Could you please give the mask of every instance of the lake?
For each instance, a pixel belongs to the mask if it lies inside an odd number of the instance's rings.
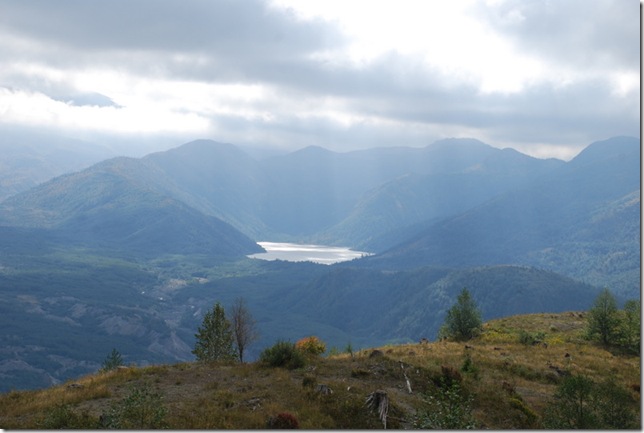
[[[247,257],[265,260],[282,260],[295,262],[308,261],[329,265],[335,263],[346,261],[365,256],[371,255],[371,253],[355,251],[345,247],[288,243],[272,242],[258,242],[258,244],[264,248],[267,252],[250,255]]]

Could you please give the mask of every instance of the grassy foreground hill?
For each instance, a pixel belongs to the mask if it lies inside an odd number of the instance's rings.
[[[584,339],[585,312],[513,316],[487,322],[481,336],[465,343],[443,341],[354,350],[309,360],[305,367],[292,370],[264,366],[259,363],[240,365],[213,365],[194,363],[121,368],[80,378],[52,388],[34,391],[14,391],[0,395],[0,428],[96,428],[116,414],[129,420],[129,428],[166,427],[174,429],[257,429],[270,427],[271,420],[296,419],[300,429],[383,429],[381,417],[366,404],[368,396],[387,396],[386,427],[395,429],[412,428],[433,403],[450,394],[443,391],[459,389],[459,399],[441,407],[468,412],[475,427],[497,429],[524,428],[543,428],[557,389],[567,378],[582,375],[597,383],[609,380],[622,398],[618,403],[633,416],[631,428],[640,427],[640,357],[613,352]],[[540,344],[523,344],[520,336],[538,337]]]

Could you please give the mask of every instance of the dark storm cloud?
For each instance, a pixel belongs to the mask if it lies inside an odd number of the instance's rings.
[[[294,62],[303,62],[308,54],[341,43],[341,36],[330,27],[320,22],[299,23],[287,13],[271,9],[259,0],[217,0],[213,1],[185,0],[174,2],[148,0],[96,2],[80,0],[57,1],[4,1],[0,6],[0,27],[9,33],[46,44],[47,48],[36,53],[40,58],[44,57],[57,64],[96,64],[107,63],[115,67],[131,67],[163,75],[209,79],[258,79],[277,68],[284,74]]]
[[[177,2],[150,0],[114,0],[107,2],[94,2],[82,0],[65,0],[53,2],[45,0],[21,1],[6,0],[2,2],[0,20],[2,26],[20,34],[84,50],[147,50],[224,53],[230,55],[255,58],[289,55],[294,52],[308,52],[311,48],[323,45],[325,37],[320,26],[314,24],[298,25],[285,14],[267,8],[264,2],[256,0],[184,0]],[[266,47],[270,47],[270,52],[266,52]]]

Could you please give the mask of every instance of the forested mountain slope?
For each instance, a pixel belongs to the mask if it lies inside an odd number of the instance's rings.
[[[11,197],[0,204],[0,224],[14,227],[42,229],[32,232],[31,236],[37,236],[43,229],[48,230],[58,239],[59,249],[69,245],[81,245],[97,249],[115,250],[119,253],[130,252],[150,256],[177,253],[205,253],[228,256],[238,256],[262,250],[257,244],[221,220],[204,214],[164,193],[163,183],[155,181],[160,177],[138,159],[126,158],[115,158],[93,166],[83,171],[59,177],[30,190]]]
[[[464,270],[431,267],[393,272],[352,268],[348,265],[339,267],[310,282],[295,295],[287,296],[284,302],[293,304],[292,308],[319,322],[331,324],[350,334],[388,341],[399,341],[418,340],[423,337],[435,340],[446,313],[463,287],[468,287],[477,303],[485,320],[516,313],[533,313],[547,311],[562,311],[570,309],[587,309],[598,292],[596,288],[553,273],[528,267],[508,266],[481,267]]]
[[[364,260],[387,267],[398,266],[410,268],[427,264],[451,266],[468,266],[502,264],[526,264],[543,267],[590,282],[611,285],[631,297],[639,292],[639,276],[634,274],[640,269],[639,240],[640,193],[639,174],[639,143],[637,139],[619,138],[595,143],[570,162],[531,185],[501,194],[464,212],[445,218],[414,234],[409,239],[384,253]],[[600,269],[606,271],[600,276]]]

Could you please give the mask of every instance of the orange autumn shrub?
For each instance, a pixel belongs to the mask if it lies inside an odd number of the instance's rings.
[[[295,345],[296,349],[306,354],[315,355],[320,355],[326,351],[326,347],[325,343],[318,338],[314,336],[310,336],[301,339],[297,341]]]

